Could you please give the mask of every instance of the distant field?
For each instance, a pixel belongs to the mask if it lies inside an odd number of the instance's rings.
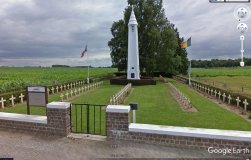
[[[0,93],[2,93],[10,91],[20,90],[24,88],[25,86],[30,85],[50,85],[64,83],[71,81],[74,81],[80,79],[85,79],[87,76],[87,68],[38,68],[30,67],[26,68],[4,67],[0,67]],[[118,69],[110,68],[90,68],[90,77],[98,77],[111,74],[117,70]]]
[[[192,79],[199,81],[203,83],[209,84],[216,87],[226,90],[232,91],[233,92],[245,94],[251,96],[251,67],[242,67],[244,68],[238,67],[233,67],[229,68],[215,68],[209,69],[197,68],[193,68],[191,73]]]
[[[229,77],[236,76],[251,76],[251,67],[249,66],[247,67],[235,67],[223,68],[225,67],[219,68],[212,68],[208,69],[202,68],[192,68],[191,72],[191,76],[194,77],[209,77],[226,76],[231,76]]]

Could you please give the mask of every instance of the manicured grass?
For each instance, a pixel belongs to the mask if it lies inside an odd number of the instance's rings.
[[[95,107],[92,105],[89,108],[89,116],[90,116],[89,120],[89,124],[90,128],[89,129],[90,133],[94,133],[94,119],[95,121],[95,133],[98,134],[104,135],[106,134],[105,125],[105,116],[106,106],[108,103],[109,104],[110,97],[120,90],[124,86],[110,85],[108,81],[104,81],[104,83],[100,88],[93,90],[89,91],[78,97],[74,98],[71,102],[74,104],[94,104],[105,105],[105,106],[101,107],[97,106]],[[87,119],[86,112],[87,107],[85,106],[77,106],[73,105],[71,109],[72,109],[72,130],[75,132],[82,132],[86,133],[87,131]],[[0,109],[0,112],[18,113],[23,114],[27,114],[26,105],[25,103],[23,104],[19,104],[14,107],[8,107],[4,109]],[[42,107],[31,107],[31,114],[34,115],[46,115],[46,109]],[[49,102],[56,101],[60,101],[60,94],[49,95]],[[82,118],[81,115],[81,107],[82,109]]]
[[[204,128],[219,129],[234,130],[251,130],[251,124],[243,119],[239,116],[220,107],[206,98],[201,96],[195,91],[184,85],[177,82],[173,80],[170,80],[173,84],[188,96],[193,104],[200,111],[196,113],[185,112],[179,107],[177,103],[174,99],[170,94],[165,84],[157,84],[157,86],[152,86],[136,87],[126,103],[135,102],[139,103],[139,109],[137,112],[137,123],[152,124],[162,125],[177,126],[189,127]]]
[[[101,88],[93,92],[91,92],[83,96],[77,98],[72,101],[75,104],[93,104],[89,106],[89,117],[90,115],[89,122],[89,131],[90,133],[94,133],[94,132],[98,134],[105,135],[106,133],[105,114],[106,116],[106,107],[109,103],[110,97],[120,90],[121,90],[123,86],[111,85],[109,85],[107,81]],[[73,127],[72,128],[74,132],[82,132],[87,133],[87,113],[87,106],[83,106],[81,112],[81,106],[74,106],[73,104],[72,109],[72,123]],[[104,106],[92,106],[96,104],[97,105],[106,105]],[[94,129],[94,124],[95,126],[95,132]],[[81,113],[82,111],[82,115],[81,117]],[[81,124],[81,120],[82,118],[82,122]]]

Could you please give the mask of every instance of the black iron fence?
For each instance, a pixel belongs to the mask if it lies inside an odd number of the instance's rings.
[[[98,135],[106,135],[106,105],[86,104],[71,104],[71,131],[74,133],[80,133]]]

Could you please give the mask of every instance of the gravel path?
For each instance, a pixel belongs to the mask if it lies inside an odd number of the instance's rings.
[[[205,150],[182,149],[173,147],[169,147],[153,145],[135,143],[127,142],[114,142],[101,140],[79,139],[68,138],[48,137],[23,133],[18,133],[11,131],[0,131],[0,147],[1,145],[0,153],[0,157],[14,157],[15,160],[38,160],[42,159],[51,160],[49,159],[58,160],[63,160],[61,159],[72,160],[92,159],[99,158],[115,158],[113,159],[122,158],[186,158],[202,158],[206,157],[209,158],[218,157],[221,155],[216,155],[210,154]]]

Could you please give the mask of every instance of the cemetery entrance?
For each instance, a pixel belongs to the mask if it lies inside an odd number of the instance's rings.
[[[106,135],[106,105],[86,104],[71,104],[71,132],[74,133],[90,134],[97,135]]]

